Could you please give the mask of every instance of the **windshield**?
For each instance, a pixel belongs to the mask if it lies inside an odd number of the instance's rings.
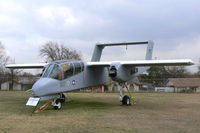
[[[59,80],[63,79],[62,78],[62,74],[60,68],[57,64],[55,64],[53,69],[49,75],[48,77],[51,78]]]
[[[54,79],[61,80],[62,78],[62,73],[60,69],[59,65],[55,64],[50,64],[46,69],[45,74],[44,72],[43,77],[53,78]]]
[[[52,70],[54,66],[54,64],[50,64],[46,69],[46,70],[42,77],[47,77]]]

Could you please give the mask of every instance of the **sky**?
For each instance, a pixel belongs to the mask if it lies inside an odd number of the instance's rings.
[[[39,56],[39,50],[42,45],[49,41],[56,41],[76,50],[82,53],[83,60],[90,61],[94,47],[96,43],[111,43],[118,42],[141,41],[153,40],[155,44],[153,56],[154,59],[179,59],[190,58],[197,64],[188,68],[192,71],[195,71],[200,59],[200,19],[199,15],[200,11],[200,1],[194,0],[167,0],[163,1],[159,0],[80,0],[9,0],[0,0],[0,40],[6,48],[8,55],[18,63],[39,63],[45,60]],[[121,60],[131,60],[144,59],[146,49],[146,45],[142,46],[128,46],[128,48],[124,47],[107,47],[103,52],[102,61]]]

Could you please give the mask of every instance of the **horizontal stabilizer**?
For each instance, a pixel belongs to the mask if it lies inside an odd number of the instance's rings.
[[[98,43],[95,45],[100,46],[116,46],[129,45],[137,45],[144,44],[148,44],[148,41],[143,41],[145,42],[129,42],[115,43],[108,43],[98,44]]]

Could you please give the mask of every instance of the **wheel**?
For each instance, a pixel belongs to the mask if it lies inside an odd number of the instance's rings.
[[[60,100],[61,103],[64,103],[66,98],[64,94],[62,94]]]
[[[55,101],[54,108],[56,110],[62,109],[61,108],[61,103],[60,99],[58,99]]]
[[[125,95],[122,100],[122,104],[125,105],[131,105],[130,102],[130,97],[126,95]]]

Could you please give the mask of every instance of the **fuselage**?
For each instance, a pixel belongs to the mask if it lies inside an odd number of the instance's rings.
[[[47,65],[41,77],[33,86],[31,90],[32,90],[32,95],[35,96],[44,96],[54,94],[75,90],[82,88],[86,88],[92,86],[102,85],[106,83],[108,80],[108,69],[103,67],[99,69],[92,68],[88,68],[86,62],[78,61],[56,61],[58,62],[53,62]]]

